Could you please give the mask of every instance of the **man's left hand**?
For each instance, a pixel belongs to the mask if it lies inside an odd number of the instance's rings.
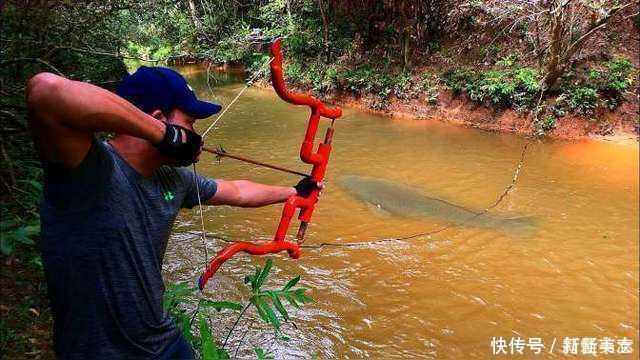
[[[298,184],[294,186],[296,190],[298,196],[305,197],[305,198],[309,196],[313,190],[319,189],[323,189],[323,184],[315,181],[309,175],[298,182]]]

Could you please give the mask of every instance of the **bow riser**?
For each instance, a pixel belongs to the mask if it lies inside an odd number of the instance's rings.
[[[300,157],[302,161],[313,166],[310,176],[314,181],[321,183],[324,179],[332,147],[331,144],[334,131],[332,122],[343,114],[339,107],[330,108],[314,97],[304,94],[293,93],[287,90],[283,76],[282,65],[281,42],[278,38],[271,46],[271,67],[272,83],[276,92],[283,100],[296,105],[308,105],[311,109],[311,113],[303,141],[300,150]],[[320,189],[314,189],[308,197],[292,196],[284,203],[282,215],[275,234],[273,240],[259,245],[247,242],[237,242],[222,249],[211,262],[199,280],[198,285],[201,290],[224,262],[240,251],[255,255],[262,255],[275,253],[286,250],[291,258],[297,259],[300,255],[300,249],[298,244],[285,240],[292,219],[298,209],[300,224],[296,237],[299,243],[303,242],[304,235],[313,213],[320,194]],[[331,126],[326,130],[324,142],[319,144],[316,152],[314,152],[316,135],[321,117],[332,119]]]

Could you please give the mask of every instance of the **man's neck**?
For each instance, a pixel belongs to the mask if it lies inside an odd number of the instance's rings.
[[[162,157],[156,148],[147,141],[139,138],[126,135],[118,135],[109,142],[113,147],[127,162],[131,166],[142,175],[146,177],[152,176],[157,169],[164,164]]]

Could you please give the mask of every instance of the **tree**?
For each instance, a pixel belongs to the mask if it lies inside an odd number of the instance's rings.
[[[525,0],[495,1],[488,1],[483,5],[486,13],[491,14],[494,22],[500,22],[504,24],[502,33],[509,32],[518,27],[526,28],[533,47],[533,52],[544,72],[544,84],[547,89],[554,87],[559,79],[573,64],[577,56],[596,35],[602,30],[624,9],[634,4],[638,4],[637,0],[632,1],[576,0],[557,0],[535,1]]]
[[[589,39],[600,30],[604,28],[618,12],[632,4],[631,2],[624,4],[619,4],[615,1],[611,2],[589,1],[556,0],[549,2],[549,7],[547,12],[548,34],[549,41],[546,64],[544,70],[544,83],[547,89],[553,87],[559,78],[572,63],[575,54],[581,50]]]

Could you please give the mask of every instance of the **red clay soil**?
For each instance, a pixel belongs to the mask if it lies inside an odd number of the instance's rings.
[[[406,101],[397,99],[391,99],[387,108],[383,110],[374,110],[367,105],[373,102],[370,98],[356,98],[352,96],[339,96],[331,100],[336,103],[344,106],[356,108],[363,111],[399,118],[434,120],[491,131],[513,133],[524,135],[530,135],[535,133],[536,129],[531,120],[531,115],[520,113],[510,109],[503,110],[492,108],[472,102],[463,96],[454,97],[449,91],[441,90],[438,96],[437,104],[431,105],[420,99]],[[573,139],[589,137],[616,136],[638,140],[638,99],[630,97],[627,102],[623,103],[615,112],[600,111],[594,116],[597,121],[574,115],[568,115],[557,119],[556,128],[546,135],[553,138],[566,139]]]

